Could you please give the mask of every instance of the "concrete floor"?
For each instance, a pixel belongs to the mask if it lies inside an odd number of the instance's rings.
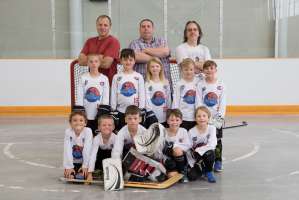
[[[209,184],[204,180],[183,184],[178,184],[166,190],[151,190],[127,188],[118,192],[106,192],[99,186],[74,185],[61,183],[58,179],[63,174],[62,165],[62,156],[64,131],[67,126],[67,119],[62,117],[10,117],[6,118],[0,117],[0,164],[0,199],[6,200],[15,199],[29,200],[34,199],[82,199],[86,200],[93,199],[121,200],[142,198],[142,200],[163,199],[181,200],[185,199],[224,200],[257,200],[299,200],[299,116],[279,116],[243,117],[231,117],[227,119],[227,126],[245,120],[250,124],[244,128],[227,129],[224,133],[224,170],[221,174],[217,174],[217,184]]]

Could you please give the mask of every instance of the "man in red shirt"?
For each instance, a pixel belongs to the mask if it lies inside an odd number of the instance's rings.
[[[83,66],[87,66],[87,54],[100,54],[101,63],[99,71],[107,76],[111,86],[113,76],[117,73],[117,63],[119,56],[120,44],[118,39],[109,34],[112,25],[110,17],[106,15],[102,15],[97,18],[96,23],[96,28],[99,35],[96,37],[89,38],[85,43],[83,48],[81,51],[78,59],[79,65]]]

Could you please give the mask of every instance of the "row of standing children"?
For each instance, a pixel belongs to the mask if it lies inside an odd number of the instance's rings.
[[[168,81],[164,78],[163,71],[163,66],[157,57],[148,62],[147,69],[146,82],[144,87],[144,81],[141,75],[133,70],[135,62],[135,55],[133,50],[129,49],[123,49],[121,53],[121,63],[123,66],[123,71],[115,76],[113,79],[110,104],[113,110],[118,110],[122,127],[126,124],[124,112],[128,105],[135,105],[141,108],[146,108],[154,111],[160,123],[167,126],[166,119],[166,110],[171,107],[171,92]],[[219,117],[224,119],[225,111],[225,91],[222,82],[218,81],[216,74],[217,70],[217,64],[213,61],[205,61],[203,68],[203,74],[200,73],[195,75],[194,70],[194,62],[188,58],[183,60],[180,64],[182,75],[182,79],[178,82],[174,88],[172,107],[181,110],[183,114],[182,118],[182,122],[180,126],[189,130],[196,125],[194,112],[197,107],[203,105],[207,106],[212,114],[212,118]],[[87,114],[87,125],[92,128],[94,134],[97,127],[97,121],[95,120],[97,113],[97,107],[100,105],[105,105],[109,104],[109,83],[107,77],[97,71],[100,61],[97,55],[88,55],[88,65],[90,69],[89,73],[84,74],[80,80],[79,94],[77,104],[84,106]],[[216,160],[214,167],[216,171],[221,171],[222,167],[222,145],[221,141],[222,135],[222,128],[218,126],[217,133]]]

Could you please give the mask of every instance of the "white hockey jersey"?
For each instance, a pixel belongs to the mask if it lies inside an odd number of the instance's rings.
[[[141,109],[145,108],[145,99],[144,80],[141,74],[138,73],[134,71],[133,73],[129,74],[124,73],[122,72],[115,75],[114,75],[112,83],[111,95],[111,99],[110,104],[112,108],[112,109],[117,110],[123,113],[125,113],[127,106],[131,105],[135,105],[139,107]]]
[[[79,136],[76,136],[74,130],[70,128],[66,129],[65,133],[64,144],[64,154],[63,165],[65,169],[69,169],[74,168],[73,162],[74,163],[82,163],[82,168],[87,168],[89,163],[90,156],[92,145],[92,139],[93,137],[91,129],[87,127],[84,127],[83,131],[81,132]]]
[[[210,111],[213,117],[217,115],[219,115],[223,118],[225,117],[226,107],[226,95],[225,88],[224,84],[220,81],[215,82],[217,83],[211,84],[208,83],[204,80],[197,85],[197,91],[198,97],[197,106],[206,106]]]
[[[103,150],[112,150],[114,146],[116,139],[117,136],[113,133],[111,133],[110,137],[107,143],[105,144],[104,144],[101,131],[100,133],[99,131],[98,135],[95,136],[93,140],[92,149],[89,164],[89,172],[93,172],[95,167],[96,160],[98,151],[99,148]]]
[[[168,108],[171,108],[171,95],[170,86],[168,83],[158,82],[149,81],[145,83],[146,107],[147,110],[152,110],[155,114],[159,122],[162,123],[166,121],[166,112]]]
[[[198,126],[196,126],[189,130],[188,134],[191,142],[192,150],[196,151],[198,154],[202,156],[204,153],[210,150],[214,150],[215,149],[217,144],[216,131],[216,127],[215,127],[212,125],[208,125],[208,126],[205,132],[204,133],[200,133],[197,127]],[[191,154],[187,154],[187,159],[190,166],[193,167],[195,161],[192,157]]]
[[[101,74],[97,77],[93,77],[88,73],[84,73],[79,80],[78,93],[76,105],[84,106],[88,120],[94,120],[96,116],[98,106],[103,104],[105,105],[109,105],[109,83],[108,79],[105,75]]]
[[[128,145],[130,146],[134,146],[134,142],[132,137],[128,129],[128,126],[126,125],[118,132],[115,143],[114,148],[113,146],[111,157],[114,158],[122,158],[123,148]],[[138,129],[136,134],[143,134],[146,130],[143,126],[139,125],[138,124]]]
[[[194,121],[194,114],[198,99],[198,97],[196,93],[196,89],[198,84],[198,79],[194,78],[192,82],[187,82],[183,79],[177,82],[177,83],[174,90],[173,101],[172,108],[176,108],[180,110],[183,114],[183,120],[186,121]]]
[[[185,152],[187,152],[191,147],[191,143],[187,130],[183,128],[179,128],[176,135],[174,136],[169,136],[168,131],[168,129],[166,129],[166,133],[167,133],[165,137],[165,141],[169,143],[173,143],[173,148],[175,148],[177,147],[181,149]]]

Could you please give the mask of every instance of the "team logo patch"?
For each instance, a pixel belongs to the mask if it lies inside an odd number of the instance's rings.
[[[164,93],[161,91],[156,91],[153,95],[151,99],[151,101],[154,105],[159,106],[163,105],[166,101],[166,99]]]
[[[192,137],[192,141],[194,142],[197,141],[197,137]]]
[[[183,143],[183,138],[179,138],[179,143]]]
[[[134,79],[138,81],[139,79],[139,77],[134,77]]]
[[[88,88],[87,92],[86,90],[85,99],[89,102],[97,102],[95,101],[100,100],[101,96],[100,93],[96,87],[92,87]]]
[[[188,104],[194,104],[195,102],[196,91],[191,89],[192,90],[188,90],[183,97],[183,101],[187,103]]]
[[[217,97],[216,93],[212,92],[210,92],[204,96],[204,104],[208,106],[208,107],[212,107],[215,106],[218,102],[218,95]]]
[[[79,145],[74,145],[72,148],[72,152],[73,158],[77,160],[78,161],[83,159],[83,152],[82,154],[83,150],[83,147],[77,146]]]
[[[222,86],[217,86],[217,90],[222,90]]]
[[[103,86],[104,86],[104,82],[100,82],[100,85]]]
[[[153,90],[152,86],[149,86],[148,90],[151,92]]]
[[[134,84],[131,82],[124,82],[126,83],[122,83],[124,84],[122,85],[120,93],[123,95],[127,97],[129,97],[135,94],[136,92],[136,90]]]
[[[202,87],[202,91],[203,93],[206,89],[206,87]]]
[[[118,82],[121,81],[122,77],[120,75],[117,79]]]

